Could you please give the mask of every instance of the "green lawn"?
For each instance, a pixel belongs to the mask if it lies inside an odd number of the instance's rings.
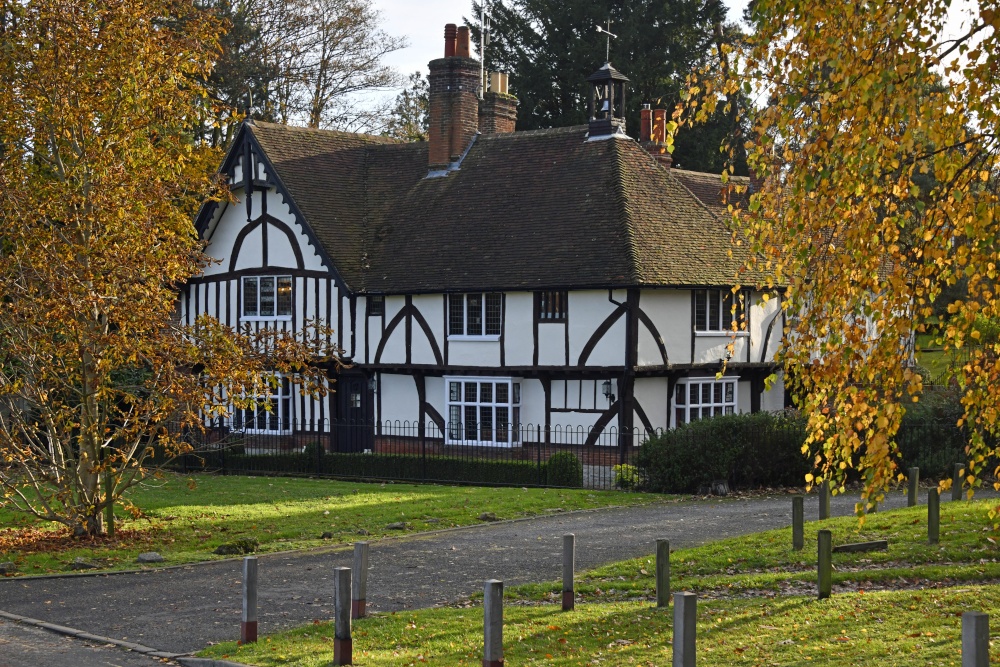
[[[792,552],[790,529],[771,531],[672,553],[672,590],[698,590],[698,664],[702,667],[815,664],[902,667],[913,665],[960,665],[961,612],[972,610],[1000,614],[998,547],[986,515],[991,501],[943,503],[940,545],[926,545],[926,506],[871,515],[861,529],[853,516],[807,523],[805,551]],[[507,588],[504,637],[508,665],[668,665],[671,660],[672,610],[654,609],[652,556],[613,565],[577,575],[578,603],[573,613],[559,611],[557,583]],[[482,611],[481,607],[437,609],[378,615],[354,623],[355,664],[373,667],[396,665],[481,665]],[[329,664],[332,656],[332,625],[323,623],[265,638],[255,645],[220,644],[199,654],[263,666]],[[831,600],[815,600],[815,533],[820,527],[832,529],[835,544],[883,538],[890,540],[890,551],[834,555],[834,585],[849,585],[851,592],[836,592]],[[992,658],[1000,660],[1000,642]]]
[[[131,491],[128,498],[143,514],[135,519],[119,508],[119,538],[90,541],[72,541],[56,526],[44,525],[28,517],[0,511],[0,562],[13,560],[21,574],[63,573],[78,556],[109,570],[135,568],[135,558],[139,552],[155,551],[166,557],[168,565],[223,558],[211,554],[219,545],[244,537],[258,540],[260,553],[353,542],[366,530],[372,540],[386,535],[476,524],[481,513],[492,512],[501,520],[557,511],[651,502],[660,497],[641,494],[577,489],[497,488],[401,484],[371,484],[312,479],[168,474],[162,479],[149,481]],[[405,531],[387,529],[387,524],[406,522]],[[325,541],[319,538],[325,531],[333,535]]]

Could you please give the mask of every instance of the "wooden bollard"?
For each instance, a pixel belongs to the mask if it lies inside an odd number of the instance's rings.
[[[824,599],[831,597],[832,587],[832,535],[830,530],[819,530],[818,535],[818,599]]]
[[[503,653],[503,582],[499,580],[487,580],[485,584],[484,619],[484,649],[482,667],[503,667],[504,662]]]
[[[575,571],[575,534],[565,534],[563,538],[562,606],[562,611],[572,611],[575,606],[575,589],[574,585]]]
[[[989,615],[982,612],[965,612],[962,616],[962,638],[961,642],[962,656],[962,667],[989,667]]]
[[[354,555],[352,573],[352,588],[351,615],[352,619],[360,619],[366,616],[366,595],[369,552],[369,543],[362,541],[354,543]]]
[[[697,611],[697,594],[689,592],[676,592],[674,596],[673,647],[672,667],[696,667],[696,633]]]
[[[334,653],[333,665],[352,665],[351,608],[352,595],[351,591],[352,579],[352,568],[336,567],[334,571],[335,624]]]
[[[918,505],[919,477],[919,467],[911,467],[908,472],[908,483],[907,506],[912,507]]]
[[[958,501],[962,499],[962,487],[963,477],[962,472],[965,466],[959,462],[954,465],[951,495],[953,501]]]
[[[829,481],[824,481],[819,486],[819,520],[830,519],[830,511],[831,499]]]
[[[668,607],[670,598],[670,553],[669,540],[665,539],[656,539],[656,546],[655,580],[657,607]]]
[[[243,578],[243,600],[240,633],[240,642],[244,644],[256,642],[258,635],[257,594],[257,578],[258,570],[256,557],[249,556],[244,558],[242,570]]]
[[[793,496],[792,519],[792,542],[793,550],[798,551],[804,549],[804,500],[802,496]]]
[[[927,523],[928,539],[928,544],[937,544],[939,541],[940,519],[940,500],[938,488],[931,488],[928,493],[928,519]]]

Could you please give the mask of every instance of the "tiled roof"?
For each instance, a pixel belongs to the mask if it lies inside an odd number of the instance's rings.
[[[709,197],[709,185],[692,194],[690,172],[669,172],[632,140],[620,138],[586,142],[586,126],[479,136],[458,170],[439,178],[427,178],[427,143],[396,144],[380,138],[318,130],[294,128],[257,122],[250,128],[289,193],[350,289],[357,292],[388,293],[644,286],[731,285],[741,262],[731,256],[731,236],[723,221],[694,194]]]

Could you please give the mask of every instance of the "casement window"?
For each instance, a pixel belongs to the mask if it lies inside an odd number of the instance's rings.
[[[385,297],[381,295],[372,295],[367,298],[367,308],[366,312],[369,317],[380,317],[385,315]]]
[[[737,378],[717,380],[705,377],[705,379],[686,379],[678,381],[675,388],[674,401],[674,426],[711,417],[735,413],[737,404]]]
[[[543,291],[535,293],[536,313],[536,318],[540,323],[549,322],[566,322],[567,318],[568,302],[568,293],[565,291]]]
[[[739,330],[740,324],[744,319],[744,314],[748,296],[747,292],[741,291],[734,294],[731,289],[699,289],[693,291],[695,326],[695,331],[704,332],[713,332],[730,331]],[[736,306],[734,310],[734,301]]]
[[[520,402],[520,382],[510,378],[446,377],[446,398],[448,409],[448,422],[446,432],[448,444],[467,444],[509,446],[519,442]]]
[[[292,276],[247,276],[242,279],[242,298],[243,302],[242,319],[247,320],[290,319],[292,314]]]
[[[262,394],[256,397],[256,406],[234,409],[232,416],[232,425],[234,430],[254,433],[283,434],[292,432],[292,383],[288,377],[276,375],[274,383],[265,383]]]
[[[450,338],[498,340],[501,332],[502,316],[502,295],[498,293],[471,293],[467,294],[448,294],[448,333]]]

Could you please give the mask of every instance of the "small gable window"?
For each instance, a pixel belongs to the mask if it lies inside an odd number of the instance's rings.
[[[242,313],[243,319],[281,319],[290,318],[292,314],[292,276],[249,276],[243,278],[242,289],[243,308]]]
[[[695,331],[706,332],[718,332],[739,330],[744,317],[745,306],[747,299],[746,293],[742,291],[735,293],[730,289],[700,289],[693,290]]]
[[[368,296],[367,311],[367,315],[370,317],[381,317],[385,315],[385,297],[381,295]]]
[[[502,295],[498,293],[472,293],[468,294],[448,294],[449,338],[469,338],[491,340],[497,340],[501,334],[502,316]]]
[[[568,306],[568,295],[566,291],[544,291],[535,293],[536,313],[536,319],[540,322],[566,322]]]

